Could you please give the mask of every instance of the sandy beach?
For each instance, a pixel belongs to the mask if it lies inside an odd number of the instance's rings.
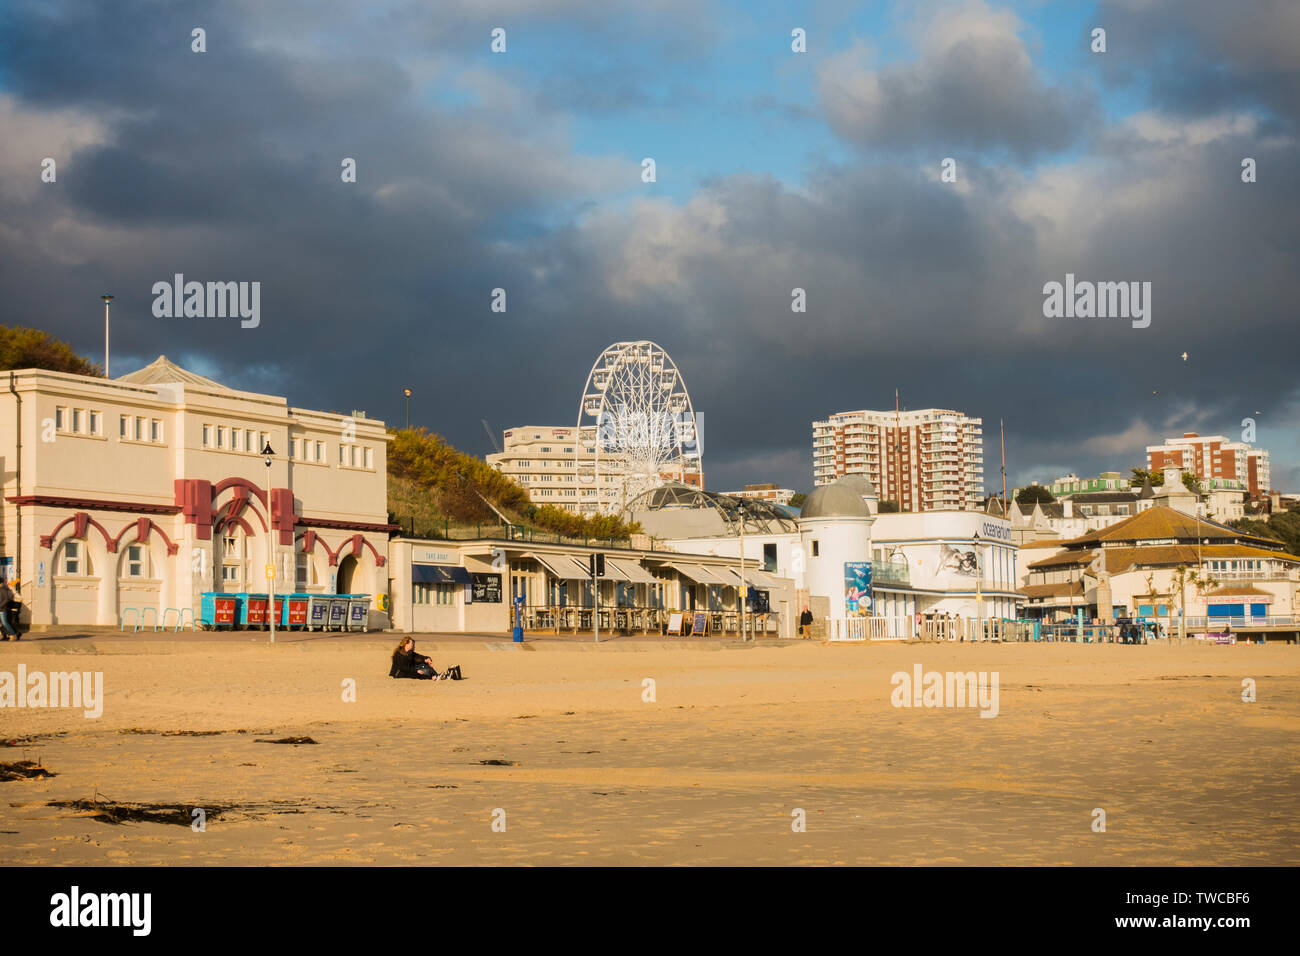
[[[37,761],[55,776],[0,782],[0,864],[154,865],[399,864],[884,864],[1271,865],[1300,863],[1300,648],[1288,646],[940,645],[759,645],[619,640],[597,646],[561,641],[511,642],[416,636],[438,667],[459,663],[468,680],[436,684],[387,678],[393,636],[338,636],[269,646],[263,634],[214,641],[201,634],[145,640],[106,634],[0,644],[0,672],[102,671],[103,714],[88,720],[80,708],[0,709],[0,762]],[[926,671],[985,671],[999,674],[999,714],[988,720],[972,707],[895,708],[890,675],[919,665]],[[95,800],[205,808],[207,829],[153,822],[108,823],[54,803]],[[1242,678],[1256,681],[1256,702],[1242,702]],[[290,736],[316,740],[303,746],[262,742]],[[1105,809],[1106,831],[1094,832],[1095,808]]]

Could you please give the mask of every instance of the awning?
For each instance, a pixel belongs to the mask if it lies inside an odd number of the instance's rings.
[[[472,579],[468,571],[464,567],[448,565],[412,563],[412,583],[432,584],[437,583],[447,583],[468,584],[472,583]]]
[[[605,563],[605,578],[611,580],[627,583],[631,583],[632,579],[624,568],[616,562],[606,556]]]
[[[627,579],[633,583],[656,584],[660,582],[644,568],[639,562],[633,559],[621,558],[617,564],[619,568],[627,574]],[[611,563],[607,557],[607,566]]]
[[[533,553],[523,555],[537,561],[552,576],[559,580],[582,580],[588,577],[585,570],[580,571],[574,562],[561,555],[550,555],[544,556]]]
[[[746,569],[746,578],[753,581],[754,586],[769,589],[779,589],[785,587],[784,582],[776,576],[764,570],[752,569]]]
[[[712,574],[724,580],[726,584],[735,587],[739,587],[741,583],[739,572],[731,567],[724,566],[706,569]],[[746,581],[750,584],[754,583],[747,573]]]
[[[682,576],[697,583],[709,585],[724,584],[731,583],[721,579],[704,568],[698,565],[674,562],[665,565],[678,572]]]

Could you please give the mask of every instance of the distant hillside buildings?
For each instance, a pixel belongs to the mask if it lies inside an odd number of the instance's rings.
[[[1167,439],[1165,444],[1147,447],[1148,470],[1160,471],[1168,467],[1176,467],[1196,475],[1202,482],[1215,481],[1219,486],[1245,490],[1253,500],[1267,495],[1270,489],[1270,467],[1268,450],[1253,448],[1245,442],[1233,442],[1221,435],[1201,436],[1194,432],[1187,432],[1180,438]]]

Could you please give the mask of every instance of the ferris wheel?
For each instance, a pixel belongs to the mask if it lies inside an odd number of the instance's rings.
[[[654,342],[640,341],[615,343],[604,350],[591,369],[581,398],[577,427],[576,470],[580,512],[621,513],[636,496],[671,479],[684,481],[701,472],[701,450],[696,420],[684,380],[670,356]]]

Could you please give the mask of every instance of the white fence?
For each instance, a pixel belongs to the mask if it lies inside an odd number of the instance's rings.
[[[901,641],[918,639],[924,641],[1028,641],[1032,635],[1032,623],[997,619],[977,619],[959,618],[922,620],[919,627],[913,617],[866,617],[862,618],[837,619],[827,618],[823,623],[826,639],[832,641]]]

